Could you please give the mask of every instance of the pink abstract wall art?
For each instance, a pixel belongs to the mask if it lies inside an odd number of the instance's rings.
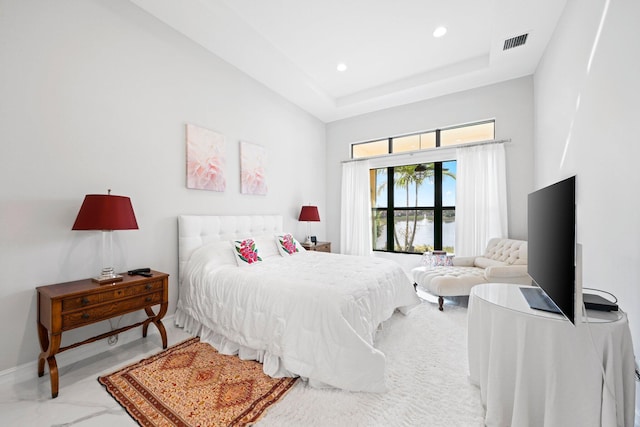
[[[263,195],[267,195],[266,168],[266,152],[265,148],[259,145],[241,141],[240,144],[241,170],[241,194]]]
[[[226,188],[225,171],[225,136],[216,132],[187,123],[186,128],[187,162],[187,188],[224,192]]]

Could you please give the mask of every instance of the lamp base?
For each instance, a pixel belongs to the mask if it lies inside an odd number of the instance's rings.
[[[119,275],[115,275],[111,276],[107,276],[105,277],[101,276],[92,278],[91,280],[100,284],[101,285],[105,284],[109,284],[119,282],[123,280],[123,276]]]

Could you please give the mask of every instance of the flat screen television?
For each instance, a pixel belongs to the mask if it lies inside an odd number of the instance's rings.
[[[523,292],[531,307],[539,309],[561,313],[574,324],[582,318],[580,308],[582,304],[582,286],[576,278],[576,214],[575,199],[576,177],[574,176],[528,194],[528,273],[532,279],[553,303],[546,308],[537,306],[535,302],[536,298],[544,298],[536,288],[532,288],[533,295]]]

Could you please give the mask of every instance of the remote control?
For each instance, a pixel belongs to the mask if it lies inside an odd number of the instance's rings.
[[[151,270],[150,268],[138,268],[140,269],[136,269],[128,271],[128,274],[131,275],[142,275],[142,273],[150,274],[149,275],[144,277],[151,277],[151,273],[150,275]]]

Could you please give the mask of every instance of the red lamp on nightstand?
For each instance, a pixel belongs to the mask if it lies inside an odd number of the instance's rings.
[[[299,217],[298,221],[306,221],[308,230],[306,238],[305,244],[312,244],[311,240],[310,231],[310,226],[309,222],[319,222],[320,219],[317,206],[302,206],[302,208]]]
[[[120,230],[139,229],[129,197],[111,195],[111,189],[106,196],[94,194],[86,195],[74,224],[71,230],[102,230],[102,270],[100,276],[91,280],[100,283],[110,283],[122,280],[122,276],[115,274],[113,266],[112,235],[113,230]]]

